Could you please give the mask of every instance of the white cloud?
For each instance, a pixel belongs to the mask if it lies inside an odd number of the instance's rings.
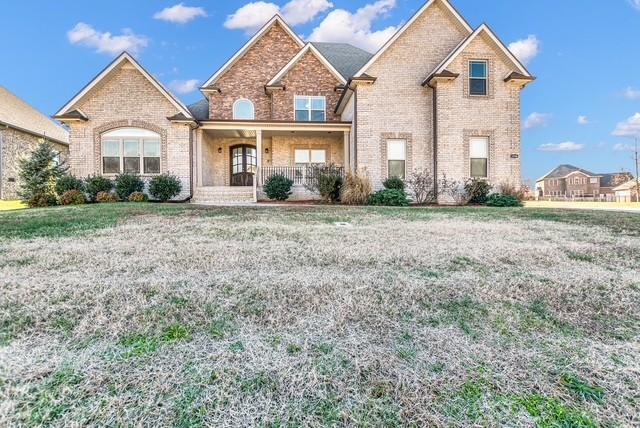
[[[623,93],[623,96],[628,99],[632,100],[636,100],[640,99],[640,89],[636,89],[632,87],[628,87]]]
[[[530,129],[545,126],[551,121],[552,115],[547,113],[542,113],[534,112],[529,115],[525,120],[523,125],[524,129]]]
[[[640,11],[640,0],[629,0],[629,3],[636,9]]]
[[[372,30],[372,25],[375,20],[384,15],[396,6],[396,0],[379,0],[374,3],[365,5],[354,13],[348,11],[343,9],[337,9],[328,14],[326,18],[315,28],[309,38],[310,41],[339,42],[349,43],[371,52],[375,52],[398,30],[398,26],[391,26],[376,31]]]
[[[147,37],[135,34],[131,29],[124,29],[122,35],[113,35],[108,32],[101,32],[96,30],[91,26],[85,23],[81,22],[67,33],[68,40],[72,44],[76,44],[95,49],[96,52],[117,55],[125,50],[134,55],[139,54],[142,50],[148,46],[149,40]]]
[[[199,81],[196,79],[192,79],[188,80],[174,80],[168,84],[170,89],[179,94],[185,94],[193,92],[199,87]]]
[[[538,151],[551,152],[573,152],[582,150],[584,148],[584,144],[581,144],[570,141],[566,141],[568,142],[563,142],[555,144],[554,143],[544,144],[538,147]]]
[[[588,117],[583,115],[579,115],[577,119],[577,123],[580,125],[587,125],[590,123]]]
[[[613,150],[617,152],[631,152],[635,151],[635,146],[630,144],[618,143],[613,146]]]
[[[622,137],[640,138],[640,113],[636,113],[636,114],[626,120],[626,121],[618,123],[612,135]]]
[[[281,14],[286,21],[293,26],[307,23],[314,19],[317,15],[333,7],[333,4],[327,0],[291,0],[281,8],[276,3],[260,1],[251,2],[241,7],[233,14],[228,16],[224,26],[229,29],[240,29],[252,34],[261,27],[276,14]]]
[[[199,17],[206,17],[207,13],[205,9],[201,7],[194,7],[186,6],[182,3],[169,7],[168,7],[154,14],[154,19],[183,24]]]
[[[537,56],[539,52],[540,46],[540,42],[535,35],[530,35],[525,39],[518,40],[509,44],[508,48],[523,64],[527,64]]]

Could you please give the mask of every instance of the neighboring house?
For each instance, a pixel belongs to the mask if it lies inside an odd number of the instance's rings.
[[[52,143],[63,159],[68,156],[69,148],[68,132],[63,128],[0,85],[0,199],[16,199],[19,188],[19,171],[18,160],[23,156],[28,156],[40,142],[47,140]]]
[[[615,202],[639,202],[638,195],[638,188],[640,187],[637,181],[634,179],[629,181],[614,188],[613,191],[615,195]]]
[[[272,174],[284,174],[292,178],[297,186],[293,197],[308,198],[304,190],[309,164],[333,164],[346,170],[365,169],[377,190],[388,176],[408,177],[412,171],[427,171],[434,176],[462,180],[472,177],[485,178],[496,184],[503,182],[520,183],[520,91],[535,79],[485,24],[474,30],[446,0],[429,0],[375,55],[342,43],[305,43],[279,16],[275,16],[228,61],[205,82],[201,90],[206,99],[186,107],[127,53],[123,53],[57,112],[56,118],[70,125],[71,171],[78,176],[97,174],[112,176],[121,172],[139,173],[146,178],[169,171],[182,179],[184,191],[177,199],[199,202],[244,201],[262,197],[261,186]]]
[[[558,198],[562,199],[571,198],[592,198],[604,200],[613,200],[615,195],[614,187],[633,178],[631,174],[625,172],[597,174],[571,165],[565,164],[557,167],[544,176],[539,179],[536,184],[537,194],[537,198]]]

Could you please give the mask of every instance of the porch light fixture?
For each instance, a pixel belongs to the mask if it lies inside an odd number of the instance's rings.
[[[222,154],[222,147],[219,147],[218,149],[218,153],[221,154]]]
[[[269,152],[269,148],[265,148],[265,153],[268,154]]]

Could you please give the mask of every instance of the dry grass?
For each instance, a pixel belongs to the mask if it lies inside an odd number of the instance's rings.
[[[640,274],[640,238],[582,221],[578,224],[523,218],[522,211],[338,209],[221,209],[199,210],[147,206],[131,209],[124,205],[118,221],[68,231],[71,236],[19,232],[0,240],[0,426],[26,425],[273,426],[471,426],[556,426],[637,425],[640,406]],[[105,207],[85,207],[73,214],[98,219]],[[63,209],[48,214],[73,215]],[[30,219],[20,214],[23,229]]]

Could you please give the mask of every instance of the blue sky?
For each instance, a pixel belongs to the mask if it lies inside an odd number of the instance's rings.
[[[249,32],[275,10],[280,10],[302,36],[337,41],[350,41],[370,50],[377,46],[422,5],[424,0],[269,0],[251,3],[246,0],[187,0],[180,8],[178,1],[95,0],[90,2],[66,0],[24,0],[3,3],[3,21],[0,27],[0,46],[3,59],[0,68],[0,83],[48,115],[52,114],[109,63],[121,46],[134,51],[144,66],[187,103],[202,98],[197,90],[189,91],[205,80],[247,40]],[[537,178],[559,163],[571,163],[596,172],[609,172],[633,168],[628,147],[634,141],[613,134],[640,135],[640,0],[539,0],[525,4],[506,0],[452,0],[455,6],[474,27],[487,22],[505,43],[522,42],[515,45],[519,55],[526,57],[528,68],[539,80],[524,90],[522,99],[523,137],[523,178]]]

